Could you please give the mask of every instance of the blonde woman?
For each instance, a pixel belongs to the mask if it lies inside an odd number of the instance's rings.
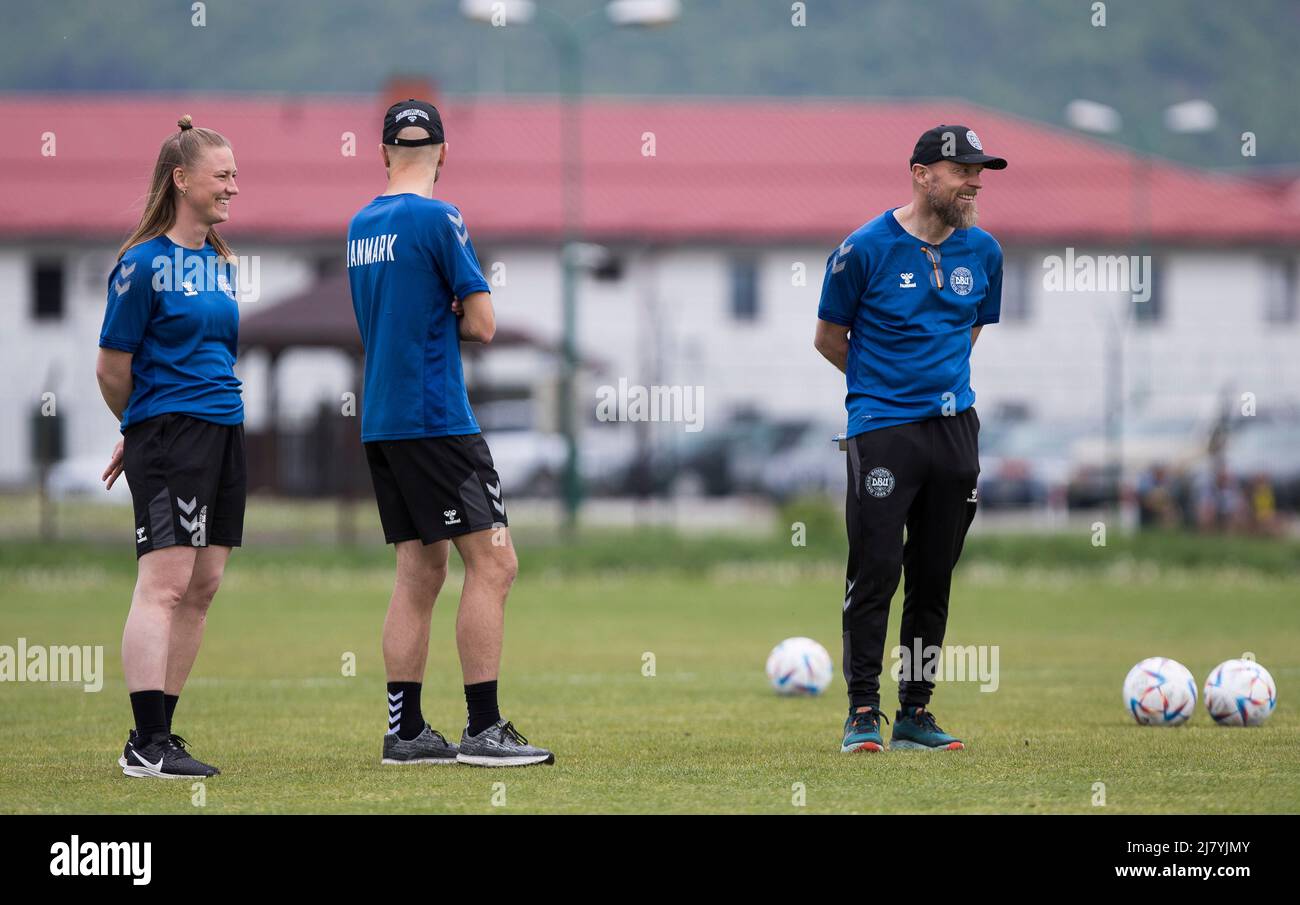
[[[194,127],[188,115],[163,143],[155,163],[144,213],[122,248],[108,284],[107,307],[100,338],[97,376],[103,398],[121,424],[122,436],[102,477],[108,488],[125,472],[133,498],[138,575],[123,635],[122,662],[135,723],[118,764],[126,776],[172,778],[214,776],[220,771],[188,754],[185,741],[171,731],[172,716],[199,649],[210,604],[220,584],[231,549],[241,544],[246,485],[241,385],[234,372],[239,317],[230,267],[234,257],[215,227],[229,219],[229,202],[237,195],[235,159],[228,141],[215,131]]]

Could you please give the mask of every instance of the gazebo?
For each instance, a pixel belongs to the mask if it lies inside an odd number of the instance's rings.
[[[267,430],[249,438],[250,489],[281,493],[289,491],[288,483],[313,495],[334,495],[348,499],[364,493],[370,485],[360,441],[359,417],[321,417],[309,437],[295,439],[308,441],[313,451],[329,453],[310,457],[322,470],[312,477],[295,472],[294,478],[315,477],[311,480],[286,481],[279,465],[284,442],[277,374],[285,353],[295,349],[328,349],[344,353],[353,368],[350,386],[362,387],[364,353],[356,323],[346,271],[324,274],[306,289],[241,319],[240,331],[241,355],[259,350],[267,354]],[[490,348],[529,347],[557,357],[559,349],[521,330],[501,327],[497,331]],[[488,348],[474,343],[461,346],[468,364],[486,353]],[[466,370],[472,399],[476,389],[472,366]]]

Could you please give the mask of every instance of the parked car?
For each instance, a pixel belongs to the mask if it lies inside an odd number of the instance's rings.
[[[1086,434],[1086,427],[1070,422],[1018,421],[991,431],[981,430],[979,494],[980,503],[991,508],[1011,507],[1064,506],[1070,477],[1072,446]]]
[[[840,449],[835,437],[843,432],[843,424],[811,423],[801,431],[796,441],[786,449],[770,457],[762,468],[761,477],[763,493],[779,503],[807,494],[827,494],[836,496],[844,493],[847,479],[846,453]]]
[[[93,502],[130,503],[131,499],[128,483],[124,475],[119,477],[111,490],[105,491],[101,476],[108,462],[108,454],[97,457],[83,457],[62,460],[51,466],[47,483],[47,489],[51,498],[57,500],[77,498]]]
[[[1227,436],[1223,453],[1223,463],[1226,471],[1233,479],[1243,482],[1252,482],[1258,478],[1264,478],[1271,487],[1279,510],[1292,511],[1300,510],[1300,420],[1277,420],[1249,423],[1249,419],[1243,419]]]
[[[1110,442],[1102,427],[1074,444],[1067,494],[1069,508],[1091,508],[1116,502],[1123,488],[1134,488],[1139,476],[1160,465],[1182,473],[1204,457],[1219,420],[1211,410],[1204,409],[1202,414],[1132,414],[1124,419],[1120,433],[1120,462],[1113,462]]]
[[[743,416],[732,419],[720,428],[685,436],[676,457],[673,484],[674,493],[717,496],[739,493],[761,492],[764,488],[764,467],[769,460],[794,445],[809,427],[807,419],[770,419],[759,416]]]
[[[483,432],[490,449],[495,467],[505,483],[507,497],[549,497],[557,495],[567,458],[567,443],[562,435],[522,429],[498,429]]]

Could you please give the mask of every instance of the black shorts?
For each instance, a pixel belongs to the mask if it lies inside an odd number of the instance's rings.
[[[179,544],[196,547],[214,546],[241,546],[247,484],[243,425],[220,425],[182,414],[167,413],[133,425],[124,431],[124,472],[134,503],[137,557],[158,549]]]
[[[482,434],[368,442],[364,443],[386,541],[390,543],[419,539],[426,545],[452,537],[508,524],[500,480]]]

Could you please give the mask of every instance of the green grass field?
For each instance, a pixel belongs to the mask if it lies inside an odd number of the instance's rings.
[[[319,812],[476,813],[586,812],[951,813],[1300,812],[1300,722],[1291,697],[1300,678],[1300,605],[1290,569],[1251,567],[1173,568],[1080,544],[1080,563],[1036,566],[1014,550],[1035,550],[1035,539],[976,543],[956,578],[948,643],[999,645],[1000,688],[983,694],[974,683],[940,685],[932,705],[943,726],[967,740],[966,752],[842,755],[837,751],[845,704],[842,678],[819,699],[780,699],[765,686],[763,660],[777,640],[802,633],[819,639],[839,661],[841,569],[833,549],[792,552],[787,539],[761,545],[629,535],[594,540],[575,552],[538,547],[520,536],[522,572],[508,606],[502,709],[528,737],[557,751],[556,766],[494,771],[463,767],[381,767],[378,762],[385,718],[380,629],[391,579],[389,549],[254,548],[236,554],[211,614],[205,643],[174,727],[225,774],[207,782],[200,808],[188,783],[127,780],[115,765],[130,719],[116,651],[135,571],[127,546],[6,544],[0,554],[0,644],[103,644],[107,679],[99,694],[64,685],[0,683],[0,812]],[[1263,728],[1218,729],[1200,707],[1189,725],[1174,731],[1133,726],[1120,701],[1120,683],[1131,664],[1156,653],[1181,660],[1200,681],[1215,664],[1247,649],[1269,668],[1281,689],[1279,709]],[[456,735],[465,718],[452,632],[458,580],[453,574],[435,613],[424,710],[435,727]],[[356,656],[356,677],[341,674],[346,653]],[[1093,806],[1095,782],[1105,782],[1105,806]],[[654,654],[655,676],[642,675],[646,653]],[[895,602],[890,638],[896,638],[901,595]],[[896,687],[885,677],[886,703]]]

